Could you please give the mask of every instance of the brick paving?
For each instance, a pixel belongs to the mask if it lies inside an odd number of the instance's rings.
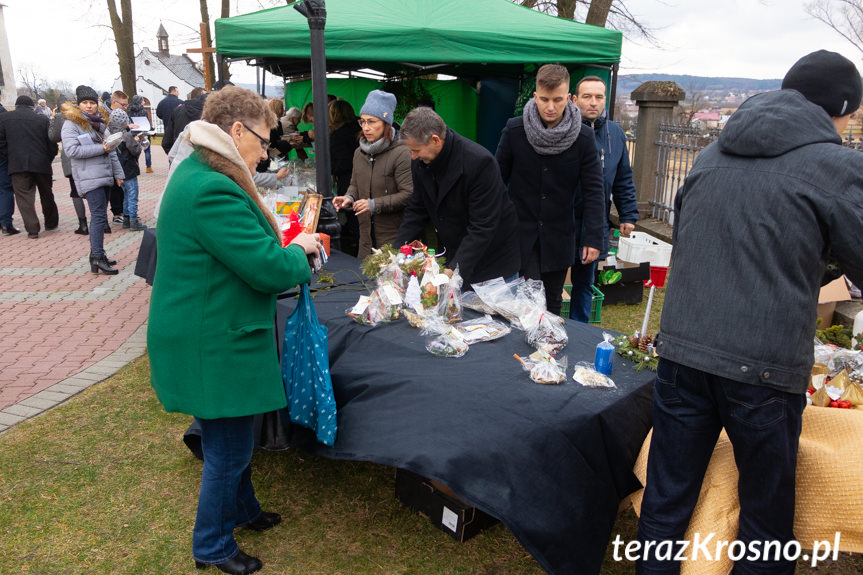
[[[105,235],[106,253],[118,261],[119,274],[112,276],[91,274],[89,266],[89,237],[72,233],[78,223],[69,194],[69,182],[63,175],[59,157],[54,163],[54,193],[60,214],[59,227],[56,231],[42,231],[36,241],[28,238],[16,208],[15,225],[23,233],[13,236],[0,236],[0,432],[62,402],[82,390],[109,377],[145,352],[146,334],[150,289],[143,280],[133,274],[142,233],[123,230],[120,224],[110,224],[114,233]],[[154,226],[153,210],[167,175],[167,157],[159,146],[152,146],[153,173],[139,175],[139,216],[148,226]],[[144,169],[143,153],[139,163]]]

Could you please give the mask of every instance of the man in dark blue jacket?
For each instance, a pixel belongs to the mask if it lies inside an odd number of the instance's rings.
[[[737,539],[745,549],[735,566],[734,573],[794,573],[795,560],[764,551],[798,545],[793,534],[797,456],[802,417],[813,361],[813,340],[820,283],[831,257],[856,285],[863,283],[863,250],[859,250],[863,218],[863,153],[842,146],[841,136],[863,96],[863,83],[854,63],[838,54],[821,50],[798,60],[785,77],[780,90],[752,96],[731,117],[718,140],[700,153],[676,198],[672,263],[656,347],[660,357],[654,389],[653,430],[638,538],[643,552],[635,573],[679,573],[680,566],[667,551],[683,539],[720,431],[726,428],[738,470],[739,528]]]
[[[606,108],[606,84],[597,76],[587,76],[578,82],[574,101],[580,110],[584,124],[594,132],[602,169],[606,217],[608,222],[603,228],[603,246],[598,260],[606,259],[609,250],[610,208],[613,200],[619,217],[619,228],[622,236],[627,237],[634,230],[638,215],[637,199],[624,132],[616,123],[608,119]],[[578,261],[571,269],[572,288],[571,317],[587,323],[590,314],[596,263],[585,264]]]
[[[560,314],[563,288],[567,271],[577,260],[591,267],[601,252],[606,217],[599,158],[592,133],[583,126],[578,108],[573,104],[569,90],[570,75],[564,65],[546,64],[537,71],[535,96],[525,105],[523,115],[509,120],[502,132],[496,155],[504,182],[509,183],[509,195],[513,202],[519,221],[518,232],[521,256],[521,274],[543,282],[548,311]]]
[[[394,245],[399,246],[423,237],[428,223],[433,225],[437,234],[438,250],[445,252],[449,269],[458,268],[465,283],[470,284],[501,277],[507,280],[515,277],[520,267],[517,233],[518,220],[493,156],[484,148],[449,129],[441,118],[430,108],[421,107],[410,111],[401,126],[400,137],[411,152],[412,162],[413,193],[407,206]]]
[[[174,109],[183,104],[183,101],[178,98],[178,88],[175,86],[169,86],[168,93],[162,100],[160,100],[156,108],[156,115],[163,123],[167,123]]]

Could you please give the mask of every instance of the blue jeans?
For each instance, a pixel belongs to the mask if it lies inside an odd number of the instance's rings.
[[[150,147],[149,146],[144,150],[145,158],[145,164],[148,169],[152,166],[151,155]]]
[[[89,229],[90,251],[90,257],[99,258],[105,255],[104,245],[104,229],[107,224],[107,195],[110,190],[110,186],[106,186],[88,191],[84,197],[88,204],[90,210],[91,218]]]
[[[7,172],[7,157],[0,154],[0,227],[6,228],[11,227],[13,223],[12,218],[14,213],[15,201],[11,178]]]
[[[583,323],[588,323],[590,317],[593,294],[592,286],[593,286],[597,264],[595,261],[590,264],[582,264],[579,260],[571,268],[570,272],[572,285],[570,309],[570,318]]]
[[[132,218],[137,218],[138,198],[138,194],[139,190],[137,177],[125,180],[122,187],[124,192],[123,207],[123,215]]]
[[[647,479],[637,537],[644,549],[645,542],[682,541],[699,494],[703,478],[721,429],[725,428],[731,442],[739,474],[738,489],[740,504],[739,530],[737,537],[748,549],[751,542],[777,541],[782,545],[794,539],[793,528],[797,455],[802,413],[806,403],[804,395],[786,393],[768,387],[746,384],[719,377],[660,358],[654,390],[653,433],[648,460]],[[796,563],[787,561],[750,562],[744,559],[735,564],[734,574],[792,574]],[[661,561],[652,552],[637,563],[636,574],[679,573],[680,563],[668,560]],[[710,534],[701,533],[701,542]]]
[[[196,561],[208,564],[218,564],[231,559],[238,553],[239,549],[233,535],[234,528],[248,523],[258,518],[262,511],[251,483],[251,460],[254,443],[253,416],[213,419],[196,419],[201,427],[201,438],[204,460],[196,520],[193,533],[193,554]]]

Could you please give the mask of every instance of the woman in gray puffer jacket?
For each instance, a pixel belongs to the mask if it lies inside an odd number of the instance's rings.
[[[98,96],[92,88],[83,85],[76,87],[77,107],[67,101],[61,108],[65,120],[61,130],[63,148],[71,162],[72,175],[78,194],[86,199],[91,211],[91,223],[89,228],[90,248],[90,264],[92,273],[115,274],[119,271],[111,267],[117,262],[107,258],[103,245],[105,227],[107,223],[107,189],[116,181],[117,185],[122,185],[124,173],[115,151],[104,139],[109,116],[98,105]]]
[[[82,235],[89,235],[89,231],[83,197],[78,195],[74,180],[72,177],[71,161],[63,148],[61,148],[61,163],[64,175],[69,180],[70,186],[70,195],[79,223],[79,227],[73,232]],[[62,113],[55,113],[50,121],[49,130],[49,139],[53,142],[57,143],[61,142],[62,134],[62,129],[65,119]],[[58,100],[58,107],[62,106],[68,101],[63,95]]]

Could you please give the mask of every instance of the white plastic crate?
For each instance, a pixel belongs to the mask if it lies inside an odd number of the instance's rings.
[[[631,232],[630,237],[620,237],[619,244],[618,258],[624,261],[633,263],[650,262],[651,267],[669,267],[672,249],[672,245],[643,232]]]

